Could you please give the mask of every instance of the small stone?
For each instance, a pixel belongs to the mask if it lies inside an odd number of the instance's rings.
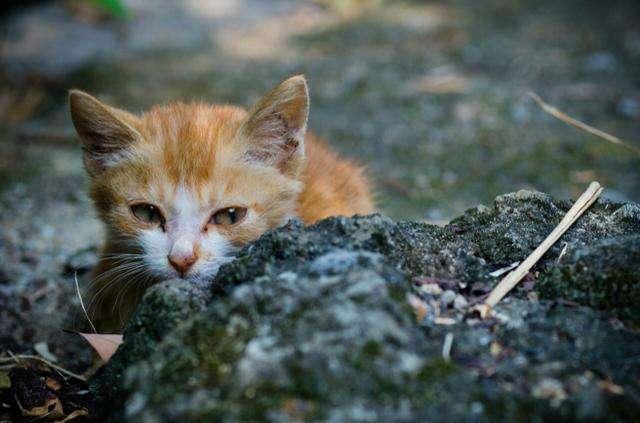
[[[631,98],[622,98],[618,103],[616,107],[618,113],[621,115],[630,119],[636,119],[640,118],[640,102],[635,99]]]
[[[84,273],[92,269],[96,265],[98,261],[97,248],[93,247],[92,247],[78,251],[70,256],[65,263],[65,274],[72,275],[75,273]]]
[[[420,291],[421,291],[429,295],[435,296],[439,296],[442,295],[443,291],[440,287],[440,286],[434,283],[428,283],[430,284],[425,284],[420,286]]]
[[[463,296],[459,294],[454,298],[453,305],[455,309],[460,310],[466,309],[468,305],[468,303],[467,299]]]
[[[444,292],[440,298],[441,301],[443,305],[448,307],[449,306],[454,303],[454,302],[456,298],[456,294],[453,290],[448,290]]]
[[[555,407],[559,406],[567,397],[567,395],[561,382],[553,378],[545,378],[535,385],[532,390],[532,395],[537,398],[550,400],[552,405]]]
[[[607,51],[600,51],[594,53],[587,57],[586,63],[586,67],[590,70],[599,71],[612,71],[616,69],[617,65],[617,60],[615,56],[611,53]]]

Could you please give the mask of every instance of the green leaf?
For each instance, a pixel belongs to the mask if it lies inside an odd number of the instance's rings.
[[[129,16],[128,10],[121,0],[89,0],[110,13],[114,17],[123,19]]]

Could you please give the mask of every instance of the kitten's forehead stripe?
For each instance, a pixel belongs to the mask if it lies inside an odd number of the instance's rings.
[[[168,105],[155,107],[142,116],[141,123],[145,128],[142,132],[147,134],[147,142],[139,147],[145,149],[148,155],[163,164],[164,170],[174,185],[183,182],[190,186],[197,186],[211,179],[218,163],[224,162],[225,151],[230,150],[230,144],[246,113],[243,109],[233,106],[214,106],[202,104],[193,104],[175,103]]]

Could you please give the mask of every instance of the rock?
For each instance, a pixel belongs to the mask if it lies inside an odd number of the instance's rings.
[[[538,384],[536,384],[533,388],[531,393],[535,398],[550,399],[552,404],[557,407],[566,399],[567,395],[562,383],[555,379],[551,378],[541,380]]]
[[[489,273],[523,258],[537,246],[570,207],[570,202],[556,201],[543,194],[523,191],[498,197],[490,208],[472,209],[443,228],[416,222],[395,222],[378,215],[349,218],[331,218],[305,228],[297,221],[268,233],[242,251],[236,260],[222,267],[209,287],[193,287],[174,280],[151,288],[125,331],[124,344],[92,384],[105,417],[130,420],[327,420],[332,421],[461,420],[472,416],[479,421],[516,420],[525,415],[533,419],[597,419],[632,420],[639,410],[640,334],[609,316],[615,315],[632,326],[640,319],[636,296],[639,280],[633,273],[640,220],[633,206],[599,201],[571,228],[534,269],[539,276],[532,289],[542,298],[534,302],[527,299],[532,292],[517,289],[495,308],[497,319],[463,321],[460,314],[447,318],[453,325],[438,325],[436,319],[416,319],[407,299],[427,295],[414,280],[441,280],[463,292],[444,291],[456,308],[463,308],[462,300],[479,301],[495,280]],[[454,336],[449,360],[443,360],[442,345],[448,333]],[[615,299],[618,292],[630,293],[630,299]],[[568,250],[557,265],[557,260],[564,244]],[[550,288],[557,281],[557,292]]]
[[[439,296],[442,295],[443,291],[440,287],[440,286],[434,283],[427,283],[429,284],[424,284],[420,285],[420,291],[421,291],[429,295],[435,296]]]
[[[640,303],[640,237],[639,233],[634,235],[621,236],[594,241],[591,245],[570,249],[560,263],[549,272],[542,275],[537,284],[537,288],[542,296],[548,298],[560,297],[583,304],[616,311],[619,316],[638,321],[640,317],[638,304]]]
[[[98,262],[98,249],[95,245],[91,247],[86,248],[76,252],[69,256],[65,264],[64,272],[68,275],[83,274],[95,267]]]
[[[456,298],[456,294],[455,292],[451,290],[446,290],[448,291],[444,291],[444,292],[440,298],[441,303],[446,307],[452,305]]]
[[[458,294],[455,298],[453,304],[455,309],[460,310],[465,310],[468,306],[468,302],[464,296]]]

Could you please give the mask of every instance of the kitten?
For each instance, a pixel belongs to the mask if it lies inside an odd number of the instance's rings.
[[[239,249],[268,230],[284,224],[293,216],[309,224],[329,216],[371,213],[374,209],[368,182],[361,168],[339,157],[306,131],[309,102],[307,85],[304,76],[294,76],[277,86],[248,111],[236,106],[174,103],[155,107],[139,116],[109,106],[80,90],[70,91],[70,110],[73,123],[83,144],[85,168],[90,178],[90,194],[98,214],[106,227],[106,238],[99,263],[85,295],[94,321],[103,330],[120,329],[132,312],[145,288],[161,280],[178,277],[190,284],[213,278],[221,265],[231,260]]]

